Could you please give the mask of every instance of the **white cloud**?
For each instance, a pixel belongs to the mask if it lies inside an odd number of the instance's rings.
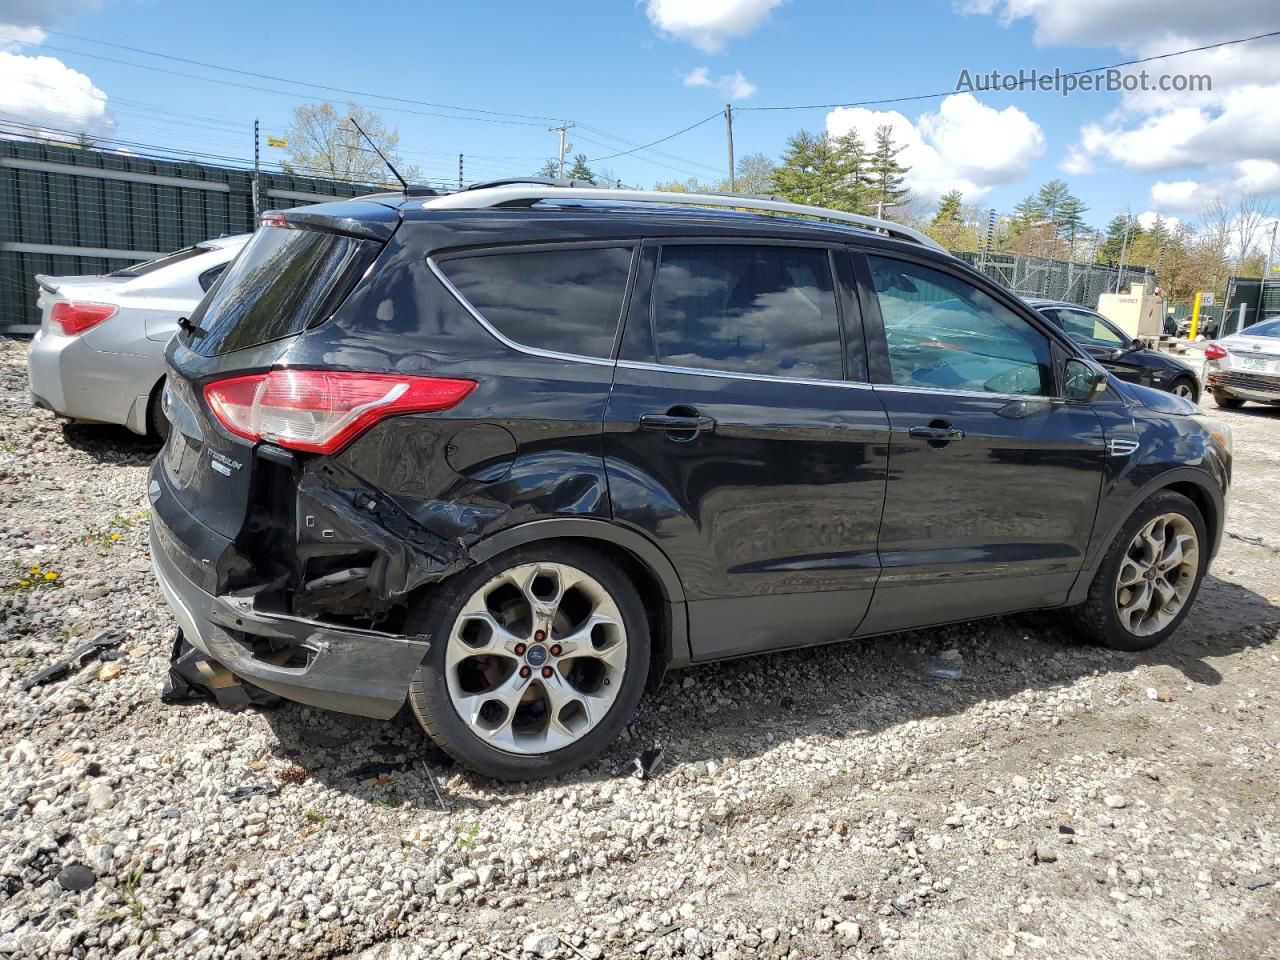
[[[83,132],[92,136],[107,136],[115,131],[115,122],[108,110],[106,94],[95,86],[87,76],[70,68],[55,58],[44,56],[26,56],[0,51],[0,114],[40,128],[48,136],[59,139],[71,139],[57,130]]]
[[[683,76],[683,82],[685,86],[707,86],[711,85],[711,81],[708,67],[702,66],[696,68]]]
[[[1174,216],[1168,216],[1161,214],[1154,210],[1147,210],[1138,215],[1137,220],[1140,225],[1145,229],[1150,229],[1158,218],[1163,222],[1166,227],[1171,230],[1177,227],[1181,222],[1181,218]]]
[[[757,28],[771,11],[785,0],[647,0],[646,14],[653,27],[660,33],[685,42],[709,54],[721,51],[727,40],[747,35]]]
[[[42,43],[47,35],[44,30],[34,26],[22,26],[14,24],[0,22],[0,52],[15,52],[25,45]]]
[[[1153,61],[1124,69],[1127,75],[1145,71],[1153,81],[1162,75],[1197,74],[1209,76],[1209,89],[1181,91],[1135,90],[1122,94],[1120,107],[1107,117],[1081,128],[1079,142],[1069,148],[1061,167],[1068,172],[1084,170],[1100,160],[1136,171],[1217,168],[1208,181],[1211,187],[1235,181],[1225,170],[1244,161],[1280,161],[1280,40],[1272,38]],[[1125,59],[1151,57],[1233,39],[1275,29],[1276,0],[1217,0],[1213,3],[1169,3],[1159,0],[969,0],[957,5],[962,13],[997,16],[1004,25],[1020,20],[1031,20],[1035,42],[1042,46],[1095,46],[1120,50]],[[1176,200],[1190,179],[1163,183],[1161,194]]]
[[[701,65],[682,77],[683,85],[690,87],[713,87],[729,101],[740,101],[748,98],[757,92],[757,87],[753,84],[739,71],[729,74],[724,74],[714,78],[710,74],[709,68]]]
[[[1045,140],[1042,128],[1019,109],[1011,106],[999,111],[984,104],[969,93],[945,97],[936,113],[924,113],[913,122],[897,111],[874,111],[864,108],[838,108],[827,115],[826,130],[835,137],[854,129],[869,146],[873,143],[877,126],[892,125],[896,142],[904,147],[899,160],[910,169],[905,182],[915,193],[933,199],[955,188],[971,203],[989,192],[992,187],[1017,180],[1028,173],[1031,163],[1043,153]]]
[[[1280,194],[1280,162],[1250,159],[1235,162],[1229,166],[1232,173],[1203,180],[1185,179],[1155,182],[1150,189],[1150,204],[1163,215],[1172,212],[1194,215],[1216,199],[1232,204],[1243,194]]]

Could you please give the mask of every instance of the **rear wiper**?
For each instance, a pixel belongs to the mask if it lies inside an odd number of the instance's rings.
[[[177,321],[178,326],[189,334],[192,338],[204,336],[207,332],[191,321],[189,317],[179,317]]]

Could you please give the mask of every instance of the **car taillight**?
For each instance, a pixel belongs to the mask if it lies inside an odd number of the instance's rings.
[[[1211,360],[1219,360],[1229,356],[1228,350],[1217,344],[1211,344],[1205,348],[1204,353],[1205,358]]]
[[[86,303],[67,301],[60,301],[53,305],[50,315],[51,323],[61,329],[62,333],[69,336],[77,335],[113,316],[119,310],[116,306],[108,304]]]
[[[283,213],[275,212],[268,212],[261,215],[260,222],[262,226],[269,226],[282,227],[287,225],[287,218]]]
[[[391,416],[445,410],[459,404],[477,385],[470,380],[329,371],[273,370],[269,372],[209,383],[203,391],[211,410],[226,429],[251,441],[264,440],[298,451],[333,454],[378,421]]]

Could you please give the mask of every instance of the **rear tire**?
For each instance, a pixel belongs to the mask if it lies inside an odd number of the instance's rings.
[[[1161,491],[1140,504],[1120,530],[1096,572],[1085,602],[1070,611],[1075,627],[1085,639],[1121,651],[1141,651],[1157,646],[1170,636],[1182,622],[1196,599],[1207,565],[1209,544],[1204,518],[1195,504],[1185,496],[1171,491]]]
[[[422,598],[409,613],[408,631],[432,637],[430,650],[410,683],[408,703],[425,731],[440,748],[473,771],[500,780],[522,780],[549,777],[577,768],[600,755],[632,716],[645,686],[650,653],[649,628],[643,605],[628,577],[615,564],[587,548],[565,543],[532,544],[512,550],[448,579]]]
[[[1218,407],[1225,409],[1238,409],[1242,407],[1246,401],[1240,398],[1216,391],[1213,395],[1215,403]]]
[[[163,411],[163,394],[165,383],[163,378],[153,390],[148,403],[147,420],[148,435],[162,443],[166,441],[170,428],[170,424]]]

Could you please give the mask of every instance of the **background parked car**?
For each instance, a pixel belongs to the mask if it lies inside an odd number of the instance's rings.
[[[1060,301],[1027,298],[1027,302],[1079,343],[1110,372],[1120,379],[1167,391],[1198,403],[1201,391],[1200,381],[1193,367],[1171,356],[1146,347],[1143,341],[1130,337],[1102,315],[1081,306]]]
[[[154,260],[101,276],[37,276],[42,322],[28,353],[29,388],[34,403],[74,420],[124,425],[136,433],[165,436],[168,424],[160,408],[165,346],[178,328],[178,319],[189,315],[251,235],[246,234],[206,241]]]
[[[1208,386],[1219,406],[1226,408],[1237,408],[1249,401],[1280,405],[1280,318],[1255,324],[1240,332],[1210,344],[1205,350]]]

